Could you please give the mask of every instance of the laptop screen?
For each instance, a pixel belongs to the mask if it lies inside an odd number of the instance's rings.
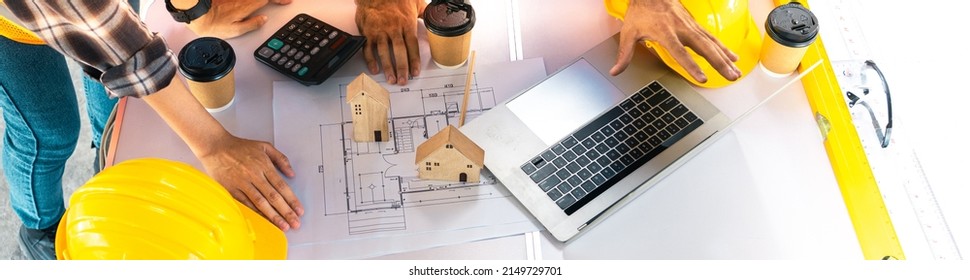
[[[624,99],[627,95],[618,89],[588,62],[584,59],[580,59],[507,103],[508,108],[545,143],[549,145],[557,142],[567,135]]]

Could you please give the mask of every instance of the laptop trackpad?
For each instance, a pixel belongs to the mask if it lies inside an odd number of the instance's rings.
[[[518,117],[544,142],[548,145],[554,144],[603,112],[623,100],[628,95],[619,90],[602,74],[584,59],[580,59],[566,68],[550,77],[507,103],[507,107]]]

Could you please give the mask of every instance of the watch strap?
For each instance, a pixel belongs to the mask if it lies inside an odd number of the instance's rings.
[[[180,22],[189,23],[193,20],[197,19],[208,12],[211,6],[211,0],[199,0],[196,5],[191,8],[187,10],[181,10],[176,8],[172,5],[170,0],[166,0],[165,3],[168,11],[172,16],[175,21]]]

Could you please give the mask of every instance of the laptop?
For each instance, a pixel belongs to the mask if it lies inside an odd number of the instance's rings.
[[[558,241],[567,242],[662,179],[711,142],[714,134],[725,129],[731,120],[695,91],[689,83],[662,63],[643,48],[637,48],[632,64],[619,76],[610,76],[609,71],[615,62],[619,36],[615,35],[596,46],[568,65],[527,90],[482,114],[461,128],[462,132],[486,151],[485,166]]]

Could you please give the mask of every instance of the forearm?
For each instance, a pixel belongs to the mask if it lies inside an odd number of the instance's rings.
[[[118,0],[37,0],[33,1],[19,0],[4,0],[9,9],[22,21],[23,25],[41,37],[51,47],[85,66],[85,72],[103,83],[113,96],[146,96],[167,86],[175,74],[175,57],[166,47],[163,39],[149,32],[126,2]]]
[[[143,98],[189,147],[196,156],[201,158],[211,153],[215,143],[223,142],[226,138],[231,136],[218,121],[213,118],[190,93],[180,79],[174,79],[169,86],[153,94]]]

